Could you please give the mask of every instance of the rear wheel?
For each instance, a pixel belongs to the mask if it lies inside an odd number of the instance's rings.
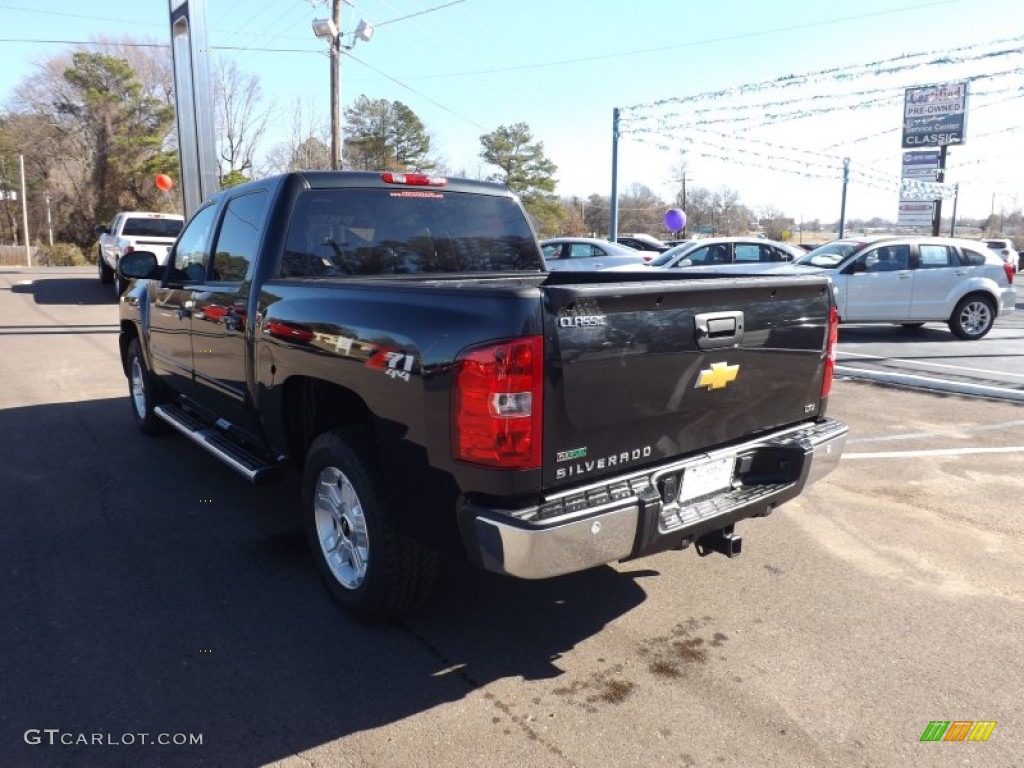
[[[114,277],[114,272],[105,262],[102,256],[102,251],[98,247],[97,252],[97,263],[99,280],[101,284],[110,284]]]
[[[994,303],[990,298],[980,295],[970,295],[965,297],[957,304],[949,321],[950,331],[959,338],[967,340],[974,340],[982,338],[991,330],[995,317],[995,308]]]
[[[402,527],[387,497],[383,478],[372,456],[371,444],[364,429],[351,427],[328,431],[315,439],[309,451],[303,475],[303,513],[308,542],[316,566],[332,596],[348,611],[363,618],[385,618],[407,612],[421,604],[429,594],[435,581],[438,559],[435,552],[408,534]]]

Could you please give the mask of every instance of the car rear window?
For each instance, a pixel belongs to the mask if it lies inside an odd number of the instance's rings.
[[[183,221],[176,219],[165,219],[151,218],[129,217],[122,230],[122,236],[133,237],[161,237],[176,238],[183,228]]]
[[[281,277],[299,277],[543,270],[541,255],[534,236],[520,207],[513,198],[430,189],[401,190],[379,189],[304,190],[296,200],[280,271]]]

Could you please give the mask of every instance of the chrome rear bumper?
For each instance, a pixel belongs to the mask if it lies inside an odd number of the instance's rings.
[[[552,495],[536,507],[507,511],[468,505],[473,529],[469,538],[474,541],[479,562],[488,570],[525,579],[542,579],[686,545],[698,537],[743,519],[770,514],[776,506],[798,495],[806,485],[819,481],[839,464],[849,428],[841,422],[826,419],[813,425],[787,429],[758,439],[623,476],[597,484]],[[679,490],[676,480],[690,467],[729,456],[736,458],[733,485],[706,498],[683,504],[671,496]]]

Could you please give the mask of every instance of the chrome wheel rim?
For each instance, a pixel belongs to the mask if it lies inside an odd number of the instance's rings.
[[[977,335],[984,332],[991,323],[991,312],[988,305],[984,302],[980,301],[973,301],[965,305],[961,311],[959,320],[962,328],[970,335]]]
[[[146,402],[145,381],[142,366],[138,357],[135,357],[132,362],[131,371],[131,395],[136,413],[140,419],[144,419],[146,415]]]
[[[357,589],[365,580],[369,558],[369,544],[365,518],[359,497],[348,478],[336,467],[325,467],[319,474],[316,485],[314,513],[317,536],[326,564],[334,577],[345,589]]]

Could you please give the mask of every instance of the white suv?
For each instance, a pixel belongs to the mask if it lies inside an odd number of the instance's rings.
[[[997,253],[1004,262],[1012,265],[1014,272],[1020,271],[1019,259],[1019,255],[1011,239],[987,239],[983,241],[989,248]]]

